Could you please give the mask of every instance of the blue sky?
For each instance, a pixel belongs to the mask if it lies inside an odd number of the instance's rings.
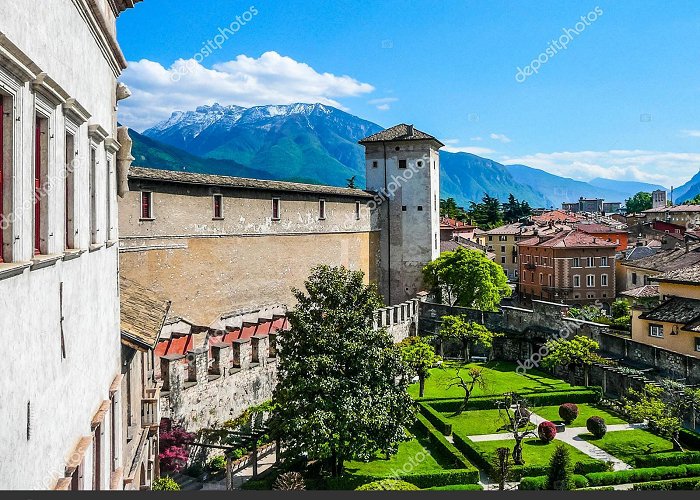
[[[454,151],[465,150],[506,163],[523,163],[558,174],[586,180],[596,176],[661,183],[668,186],[681,184],[700,169],[700,2],[690,0],[669,2],[637,0],[590,1],[447,0],[317,1],[305,0],[198,0],[194,2],[146,0],[121,16],[118,26],[120,44],[131,66],[122,77],[135,94],[122,105],[121,120],[139,130],[167,117],[171,111],[210,103],[255,105],[318,101],[329,103],[386,127],[405,121],[440,138]],[[243,20],[219,47],[201,52],[223,29]],[[539,69],[519,83],[515,75],[539,57]],[[183,72],[177,82],[171,78],[174,67]]]

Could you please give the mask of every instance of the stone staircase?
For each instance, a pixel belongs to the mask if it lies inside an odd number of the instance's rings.
[[[178,473],[169,473],[170,477],[177,482],[180,487],[182,491],[193,491],[202,489],[202,484],[195,478],[185,475]]]

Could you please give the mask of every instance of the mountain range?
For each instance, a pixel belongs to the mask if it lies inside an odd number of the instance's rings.
[[[134,164],[139,166],[248,177],[345,186],[349,178],[354,177],[357,187],[363,187],[365,181],[364,150],[357,142],[362,138],[382,130],[381,126],[327,105],[298,103],[290,105],[274,105],[250,107],[213,105],[199,107],[192,111],[176,111],[168,118],[140,134],[132,130]],[[654,184],[598,178],[585,182],[555,175],[524,165],[506,165],[472,154],[441,151],[441,198],[453,197],[463,207],[487,194],[505,200],[510,194],[537,207],[560,207],[563,201],[575,201],[581,196],[622,202],[637,192],[666,188]],[[700,193],[700,172],[697,181],[696,191]],[[696,193],[690,185],[686,193]]]

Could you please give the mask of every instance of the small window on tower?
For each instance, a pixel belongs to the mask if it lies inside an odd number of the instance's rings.
[[[153,219],[152,200],[152,192],[141,192],[141,219]]]
[[[223,196],[220,194],[214,194],[213,197],[213,219],[223,219],[223,212],[222,208],[223,204]]]
[[[407,160],[403,159],[405,160],[399,160],[399,169],[406,169],[407,167]]]
[[[417,167],[421,168],[423,166],[423,162],[422,161],[418,161],[417,163]]]
[[[407,211],[407,206],[402,206],[402,211],[405,211],[403,212]]]
[[[372,168],[378,168],[378,161],[373,161],[372,164]]]
[[[325,199],[320,199],[319,202],[319,214],[318,219],[322,220],[326,219],[326,203]]]
[[[273,198],[272,201],[272,220],[280,220],[280,199],[278,198]]]
[[[423,211],[423,206],[419,205],[417,208],[418,211]]]
[[[356,220],[360,220],[360,210],[361,206],[359,201],[356,201],[355,204],[355,218]]]

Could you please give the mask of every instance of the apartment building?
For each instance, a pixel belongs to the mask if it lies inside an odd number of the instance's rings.
[[[6,375],[0,382],[0,416],[4,423],[0,431],[0,489],[122,489],[124,464],[121,429],[121,363],[115,174],[119,148],[116,114],[117,102],[129,94],[116,81],[127,63],[116,41],[116,18],[137,1],[133,0],[3,0],[0,4],[0,244],[0,331],[11,337],[14,351],[4,362]]]
[[[519,266],[520,270],[519,293],[524,302],[534,299],[539,299],[579,306],[596,303],[608,310],[615,297],[615,288],[614,261],[617,244],[591,235],[578,230],[566,230],[550,235],[540,235],[518,242]]]

